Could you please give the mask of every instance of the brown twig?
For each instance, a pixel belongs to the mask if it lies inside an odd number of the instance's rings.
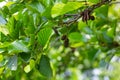
[[[112,0],[101,0],[99,3],[97,3],[85,9],[85,10],[77,14],[74,15],[74,14],[72,15],[71,16],[74,16],[72,19],[68,20],[69,21],[63,22],[63,24],[68,25],[68,26],[74,23],[77,22],[78,19],[82,17],[83,21],[87,22],[87,20],[89,20],[91,15],[90,15],[93,11],[95,9],[101,6],[110,3]],[[70,16],[70,15],[69,16]]]
[[[65,14],[64,17],[66,17],[77,16],[79,14]]]

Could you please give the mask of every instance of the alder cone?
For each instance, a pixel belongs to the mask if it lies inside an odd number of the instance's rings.
[[[69,39],[67,39],[69,38],[65,39],[64,43],[64,47],[68,47],[69,45]]]
[[[61,38],[61,40],[63,40],[67,39],[67,36],[65,35],[64,34]]]
[[[92,20],[95,20],[95,17],[94,16],[90,16],[91,21]]]

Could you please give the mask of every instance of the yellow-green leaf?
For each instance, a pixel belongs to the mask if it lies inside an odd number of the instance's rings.
[[[81,7],[82,5],[83,7],[82,3],[78,2],[69,2],[66,4],[62,3],[58,3],[53,6],[51,13],[53,18],[58,17],[56,16],[62,15],[69,12],[77,9]]]

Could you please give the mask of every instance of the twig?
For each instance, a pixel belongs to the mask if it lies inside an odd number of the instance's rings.
[[[63,24],[70,25],[78,21],[77,21],[79,18],[83,17],[84,19],[82,19],[87,22],[87,20],[89,20],[90,14],[93,12],[93,10],[103,5],[107,4],[106,4],[111,2],[111,0],[103,0],[102,1],[96,4],[95,4],[85,9],[84,11],[81,12],[76,15],[76,14],[71,15],[72,16],[75,15],[72,19],[68,20],[69,21],[63,22]],[[89,12],[86,14],[86,12]],[[70,16],[70,15],[69,16]]]
[[[82,17],[79,13],[77,16],[73,16],[75,17],[65,22],[62,23],[64,24],[69,24],[69,25],[75,22],[81,17]]]
[[[77,16],[79,14],[65,14],[64,17],[66,17]]]

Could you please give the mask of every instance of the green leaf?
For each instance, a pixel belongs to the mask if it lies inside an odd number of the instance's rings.
[[[4,71],[5,67],[0,67],[0,76]]]
[[[35,27],[32,25],[28,25],[26,29],[25,30],[26,35],[29,35],[34,33],[35,31]]]
[[[32,59],[31,58],[29,65],[30,63],[30,67],[32,70],[35,66],[35,61]]]
[[[34,60],[30,60],[30,63],[28,65],[24,67],[24,71],[27,73],[28,73],[33,69],[35,65],[35,61]]]
[[[41,30],[40,30],[38,34],[38,41],[43,48],[46,48],[47,43],[49,42],[50,38],[52,35],[52,29],[50,28],[45,28]]]
[[[7,67],[11,70],[15,71],[17,68],[17,56],[15,55],[11,57],[10,58],[8,62]]]
[[[82,30],[80,31],[84,32],[88,34],[91,34],[92,32],[92,31],[85,22],[84,22],[80,20],[78,23],[78,30]]]
[[[106,32],[104,32],[102,33],[103,37],[102,40],[104,40],[104,42],[108,43],[112,43],[113,41],[113,39],[112,38],[108,36]]]
[[[52,6],[48,6],[42,14],[42,16],[44,16],[49,19],[51,19],[51,12]]]
[[[107,32],[107,35],[112,38],[114,38],[114,30],[115,32],[114,28],[109,28]]]
[[[39,13],[41,13],[45,10],[44,7],[40,2],[35,1],[33,2],[29,5],[27,5],[27,8],[31,10],[32,11]]]
[[[10,5],[14,5],[15,2],[11,1],[8,1],[5,6],[10,7],[12,6]]]
[[[0,54],[0,62],[3,61],[4,58],[3,55]]]
[[[94,61],[95,55],[96,55],[98,50],[96,49],[92,46],[90,46],[94,48],[91,49],[91,47],[88,51],[87,56],[88,54],[88,59],[92,61],[93,59]]]
[[[19,36],[19,29],[21,26],[20,22],[16,22],[15,18],[14,17],[10,17],[12,18],[9,18],[7,25],[7,29],[9,30],[9,34],[13,39],[17,39]]]
[[[7,36],[9,33],[9,31],[5,25],[0,25],[0,32],[1,32],[5,35]]]
[[[69,36],[70,42],[82,42],[80,41],[85,42],[88,40],[84,37],[84,36],[77,32],[72,32],[74,33],[70,33]]]
[[[46,22],[42,27],[43,28],[47,28],[47,27],[51,28],[56,24],[54,22],[50,21]]]
[[[20,55],[20,56],[23,61],[28,62],[30,59],[31,55],[32,54],[23,52],[18,54]]]
[[[97,3],[101,0],[88,0],[89,2],[93,3]]]
[[[31,65],[28,65],[24,67],[24,71],[27,73],[31,71],[30,66]]]
[[[24,5],[23,4],[19,4],[15,3],[9,6],[10,13],[12,13],[12,14],[17,12],[23,9],[24,7]]]
[[[54,5],[51,12],[52,17],[54,18],[62,14],[61,13],[61,12],[65,5],[64,3],[58,3]]]
[[[53,72],[51,67],[50,64],[49,59],[46,55],[42,55],[39,63],[39,68],[38,69],[40,73],[44,76],[48,78],[51,78],[53,76]]]
[[[86,24],[86,23],[80,20],[78,23],[78,29],[81,30],[89,25]]]
[[[6,50],[5,49],[1,49],[0,47],[0,53],[2,53]]]
[[[0,26],[2,24],[6,24],[6,20],[1,16],[0,17]]]
[[[110,27],[107,31],[107,35],[112,38],[114,38],[116,33],[117,21],[115,20],[110,23]]]
[[[84,36],[77,32],[74,32],[70,33],[68,37],[70,41],[71,47],[78,47],[83,45],[87,40]]]
[[[0,67],[2,67],[6,65],[8,61],[8,59],[3,59],[0,63]]]
[[[61,12],[61,14],[65,14],[66,13],[77,9],[81,7],[82,6],[84,6],[79,2],[68,2],[63,8]]]
[[[106,19],[108,16],[108,12],[109,6],[107,5],[105,6],[100,7],[96,9],[95,8],[95,13],[97,17],[99,17],[103,19]],[[100,20],[99,22],[101,22]]]
[[[30,34],[30,37],[29,46],[34,45],[35,39],[35,34]]]
[[[83,5],[81,3],[77,2],[69,2],[66,4],[62,3],[58,3],[53,6],[51,13],[53,18],[58,17],[56,16],[62,15],[69,12],[77,9],[81,7]]]
[[[69,1],[67,0],[62,0],[63,3],[67,3]]]
[[[10,44],[8,48],[8,53],[13,53],[26,52],[26,53],[30,51],[29,50],[26,44],[21,40],[17,41],[15,41]]]
[[[38,0],[47,7],[51,5],[52,5],[52,1],[54,0]]]

